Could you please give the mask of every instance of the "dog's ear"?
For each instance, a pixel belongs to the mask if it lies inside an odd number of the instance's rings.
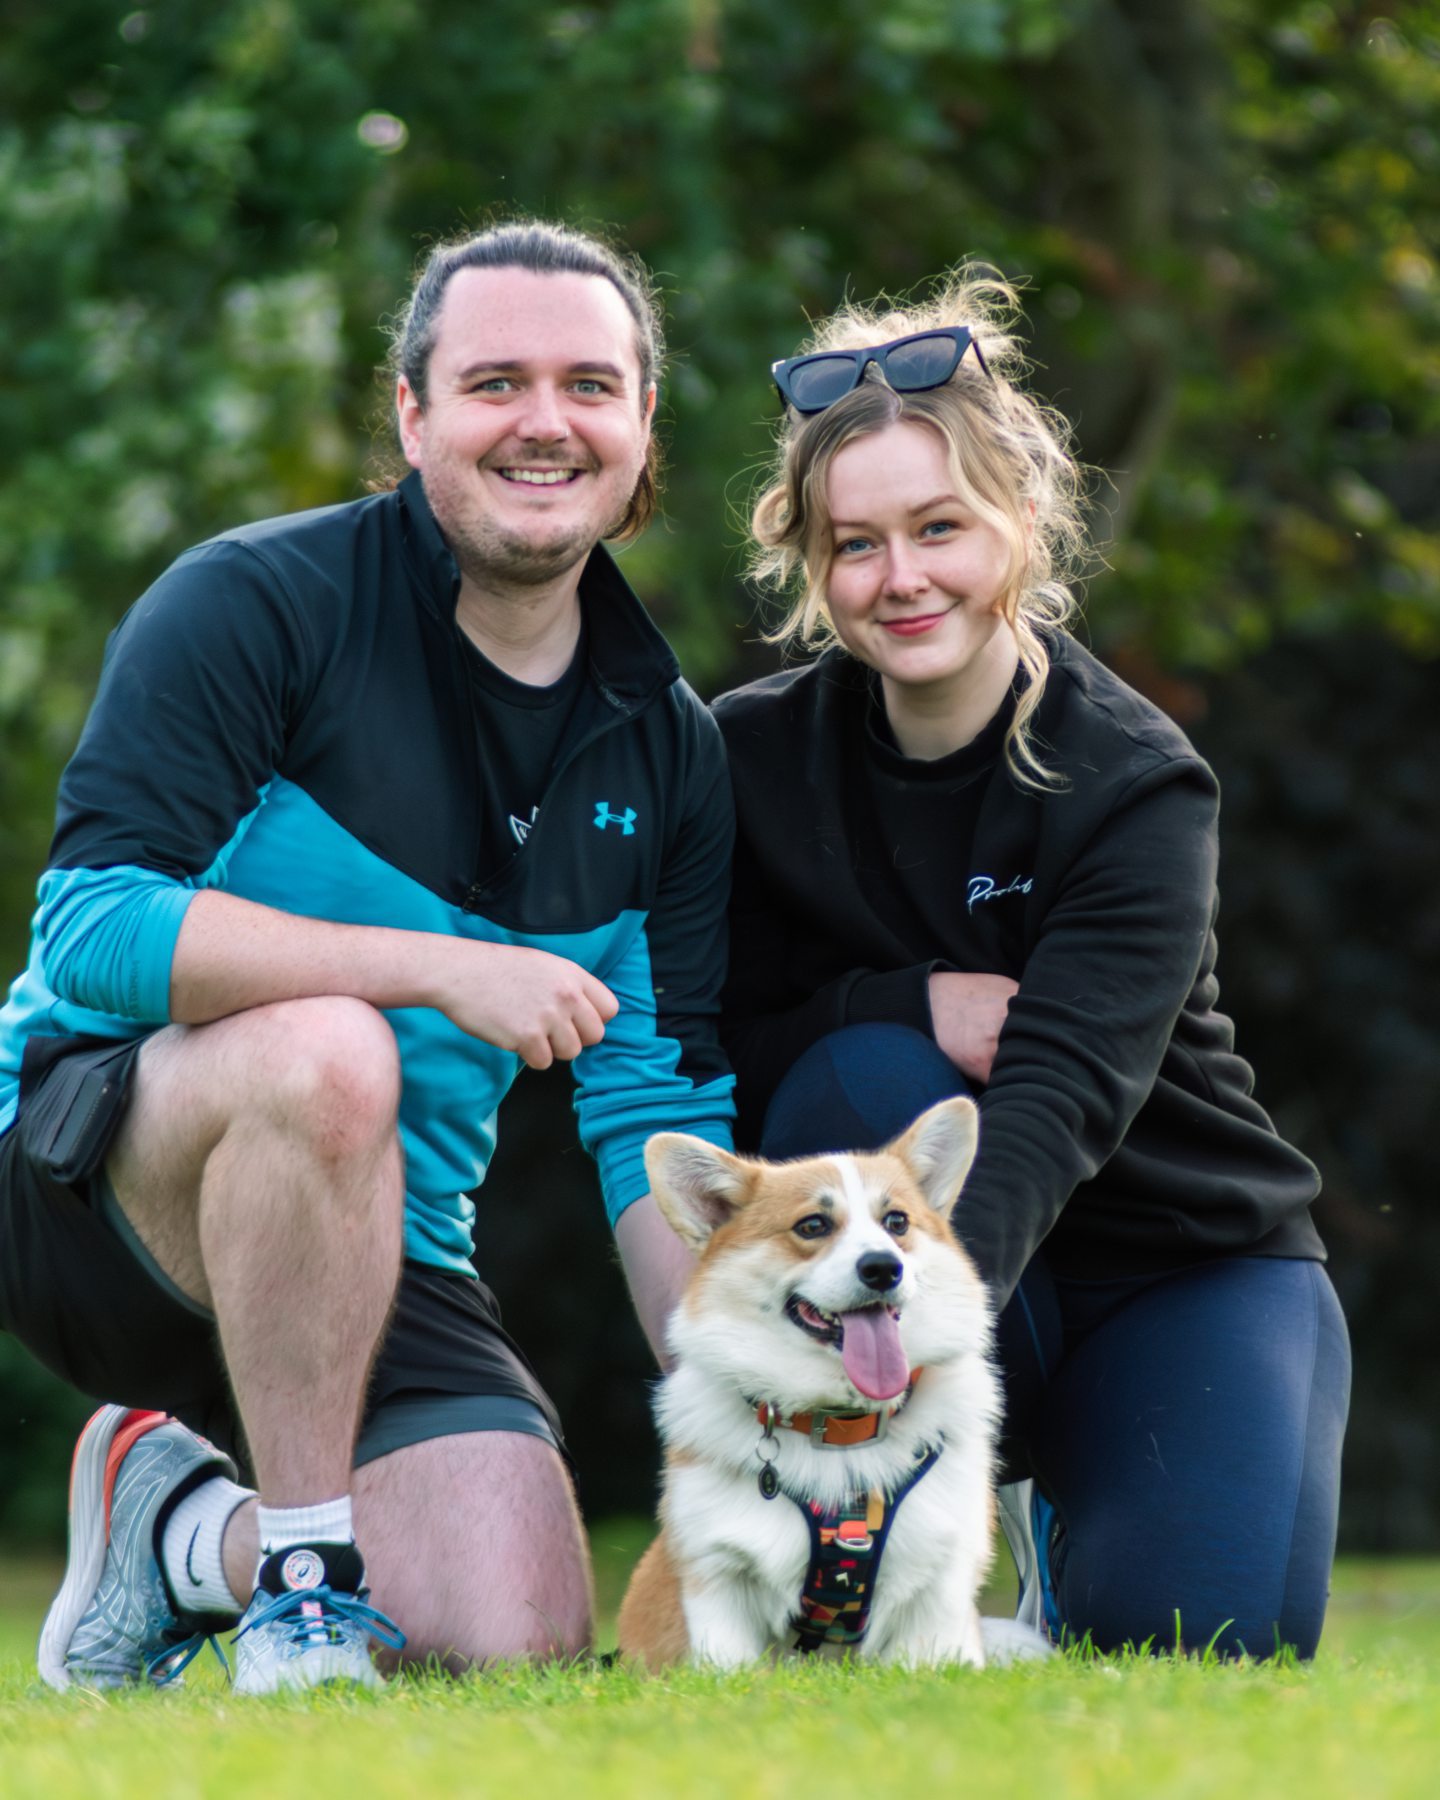
[[[645,1149],[645,1163],[652,1193],[662,1213],[682,1240],[695,1251],[701,1251],[713,1232],[730,1219],[745,1196],[749,1183],[747,1166],[741,1160],[693,1135],[665,1133],[651,1137]]]
[[[947,1212],[956,1199],[975,1156],[978,1144],[978,1109],[970,1098],[957,1097],[940,1102],[921,1115],[888,1149],[906,1162],[930,1207],[938,1212]]]

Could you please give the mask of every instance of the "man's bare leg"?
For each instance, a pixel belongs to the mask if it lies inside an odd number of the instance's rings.
[[[161,1030],[142,1047],[132,1104],[106,1168],[119,1206],[156,1263],[179,1289],[212,1310],[262,1492],[261,1512],[216,1451],[175,1422],[120,1406],[102,1407],[82,1432],[72,1469],[69,1558],[38,1647],[40,1672],[49,1685],[114,1687],[166,1677],[185,1623],[239,1611],[257,1581],[257,1526],[263,1522],[268,1556],[258,1578],[266,1593],[238,1653],[235,1691],[256,1693],[332,1680],[374,1683],[364,1627],[344,1598],[363,1585],[363,1563],[352,1542],[351,1468],[365,1382],[399,1277],[404,1196],[396,1123],[400,1077],[394,1039],[379,1012],[351,998],[320,998],[261,1007],[205,1025]],[[301,1656],[291,1630],[301,1612],[312,1622]],[[226,1538],[247,1549],[243,1563],[224,1553]],[[156,1586],[152,1556],[159,1558],[168,1593]],[[323,1583],[325,1608],[304,1597]]]
[[[349,1493],[352,1454],[368,1371],[398,1283],[402,1247],[403,1173],[396,1127],[400,1076],[394,1039],[381,1015],[363,1002],[336,996],[263,1006],[204,1026],[166,1028],[143,1047],[133,1103],[107,1166],[117,1200],[147,1249],[180,1289],[215,1312],[225,1358],[264,1503],[281,1508],[309,1504]]]
[[[593,1597],[588,1548],[568,1474],[555,1448],[533,1435],[491,1431],[438,1438],[397,1450],[355,1471],[356,1526],[363,1535],[375,1603],[406,1624],[406,1662],[437,1658],[453,1670],[503,1657],[574,1656],[590,1643]]]
[[[399,1275],[403,1187],[395,1125],[399,1078],[393,1041],[381,1017],[363,1003],[338,999],[283,1003],[203,1026],[162,1032],[145,1047],[134,1107],[108,1167],[118,1200],[151,1254],[184,1291],[213,1310],[266,1504],[297,1505],[352,1491],[373,1603],[406,1626],[408,1660],[437,1656],[453,1669],[502,1657],[576,1654],[590,1642],[592,1598],[588,1551],[568,1476],[556,1451],[538,1438],[507,1432],[468,1433],[411,1445],[352,1472],[351,1461],[365,1378]],[[257,1559],[256,1505],[247,1502],[232,1513],[222,1541],[225,1574],[236,1597],[245,1595]]]
[[[453,1671],[505,1657],[575,1656],[590,1644],[593,1598],[588,1548],[568,1474],[555,1450],[539,1438],[511,1432],[477,1432],[434,1439],[395,1451],[362,1467],[353,1474],[357,1536],[364,1547],[372,1603],[404,1625],[407,1637],[404,1661],[425,1662],[433,1656]],[[257,1552],[254,1503],[238,1508],[226,1529],[222,1554],[232,1587],[251,1578]]]

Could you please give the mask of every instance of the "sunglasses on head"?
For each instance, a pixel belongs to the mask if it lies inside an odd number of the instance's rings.
[[[857,388],[869,363],[876,363],[889,386],[899,393],[923,391],[943,385],[953,376],[967,349],[973,347],[982,371],[989,373],[978,343],[966,327],[943,327],[860,349],[824,351],[779,361],[772,365],[772,377],[783,402],[804,416],[821,412]]]

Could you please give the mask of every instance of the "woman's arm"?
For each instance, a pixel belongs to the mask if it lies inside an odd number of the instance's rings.
[[[1068,866],[1008,1008],[981,1108],[980,1152],[952,1219],[1002,1304],[1077,1186],[1092,1177],[1118,1148],[1153,1087],[1177,1019],[1201,972],[1213,964],[1218,795],[1213,775],[1199,760],[1163,764],[1135,782]]]

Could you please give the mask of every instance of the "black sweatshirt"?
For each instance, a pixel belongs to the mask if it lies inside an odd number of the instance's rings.
[[[1323,1259],[1309,1209],[1320,1185],[1313,1164],[1281,1138],[1252,1096],[1253,1072],[1233,1051],[1233,1025],[1216,1009],[1215,940],[1218,789],[1212,772],[1173,723],[1070,639],[1058,638],[1034,739],[1065,788],[1044,794],[1017,785],[1002,761],[1007,708],[971,745],[938,763],[912,762],[892,746],[870,673],[840,650],[722,697],[714,707],[728,747],[739,817],[724,1032],[739,1084],[740,1142],[754,1148],[767,1104],[786,1071],[807,1047],[845,1024],[888,1020],[932,1033],[927,977],[943,969],[1004,975],[1019,983],[982,1098],[980,1151],[952,1220],[1002,1305],[1041,1242],[1056,1273],[1087,1279],[1159,1270],[1228,1252]]]

